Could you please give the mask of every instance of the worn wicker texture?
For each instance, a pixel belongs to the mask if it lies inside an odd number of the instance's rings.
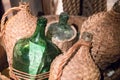
[[[49,80],[100,80],[100,74],[99,70],[92,59],[90,53],[89,54],[90,46],[90,42],[85,42],[84,40],[80,40],[72,46],[66,53],[62,54],[57,57],[56,58],[53,62],[51,66],[50,73],[50,75]]]
[[[81,36],[83,32],[86,31],[93,34],[93,38],[92,43],[93,48],[91,50],[91,55],[92,55],[95,62],[100,68],[101,69],[106,69],[106,67],[107,67],[112,63],[116,62],[120,57],[120,35],[119,37],[120,33],[120,13],[116,13],[112,8],[110,11],[106,12],[102,12],[89,17],[88,20],[85,21],[82,26],[81,31]]]
[[[68,12],[68,14],[73,15],[78,15],[80,12],[80,0],[62,0],[63,4],[63,10],[66,12]]]
[[[105,0],[82,0],[84,1],[78,0],[62,0],[63,4],[63,9],[66,13],[67,12],[72,15],[79,15],[80,14],[84,16],[89,16],[95,13],[102,11],[106,11],[107,9],[107,1]]]
[[[107,0],[83,0],[83,2],[82,7],[83,5],[82,10],[82,15],[85,16],[89,16],[96,13],[103,11],[107,11]]]
[[[77,31],[74,26],[71,26],[72,29],[74,31],[74,35],[70,39],[67,39],[67,40],[58,40],[58,39],[52,38],[52,42],[59,47],[58,47],[62,52],[66,52],[78,39]],[[54,21],[48,24],[46,28],[46,34],[51,23],[52,24],[52,23],[56,23],[56,21],[55,22]],[[58,21],[57,22],[58,22]]]
[[[1,37],[3,45],[7,53],[8,60],[10,69],[10,74],[12,70],[11,66],[12,68],[12,62],[13,48],[17,40],[21,38],[31,36],[34,31],[36,26],[36,22],[37,18],[31,15],[28,10],[28,5],[20,5],[19,7],[15,7],[11,8],[6,12],[5,13],[2,18],[1,23],[1,32],[2,30],[1,35]],[[8,14],[13,11],[16,11],[14,10],[19,11],[18,13],[9,19],[8,20],[5,24],[5,19]],[[10,75],[12,76],[11,73]]]

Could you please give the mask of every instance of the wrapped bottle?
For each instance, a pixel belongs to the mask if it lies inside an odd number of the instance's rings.
[[[82,25],[81,30],[81,36],[85,31],[90,33],[93,34],[92,46],[94,46],[91,49],[91,55],[92,55],[95,62],[99,67],[99,68],[103,70],[107,69],[107,67],[108,67],[113,63],[120,59],[120,35],[119,37],[120,33],[120,0],[117,0],[117,1],[114,5],[111,10],[105,12],[101,12],[93,15],[88,18]]]
[[[59,22],[58,22],[51,24],[49,28],[48,27],[47,37],[50,39],[52,39],[52,37],[57,39],[60,40],[70,39],[74,34],[74,32],[70,26],[67,22],[68,22],[69,17],[67,13],[64,12],[60,14],[59,18]]]
[[[94,62],[91,55],[90,54],[91,43],[93,36],[92,34],[87,32],[83,32],[82,38],[77,42],[65,53],[63,54],[65,55],[60,55],[54,59],[54,61],[52,63],[50,71],[50,75],[49,80],[101,80],[99,68],[97,66]]]
[[[59,47],[62,51],[62,52],[66,52],[77,40],[77,32],[74,26],[73,25],[69,25],[68,21],[69,17],[67,13],[63,12],[64,13],[61,13],[59,17],[59,21],[54,21],[50,23],[49,22],[46,28],[46,35],[49,40],[50,40]]]
[[[13,55],[13,69],[14,71],[12,72],[19,71],[26,73],[24,74],[32,75],[36,75],[48,72],[50,68],[50,65],[53,59],[58,55],[59,55],[60,52],[58,48],[53,44],[46,39],[45,34],[45,28],[47,21],[47,19],[43,17],[40,17],[37,22],[37,26],[35,31],[33,35],[31,37],[27,38],[25,38],[18,40],[14,48]],[[33,80],[36,78],[32,76],[28,77]],[[39,78],[43,80],[44,79],[48,77],[44,76],[41,78]]]

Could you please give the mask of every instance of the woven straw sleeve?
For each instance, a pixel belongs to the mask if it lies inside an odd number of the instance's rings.
[[[101,69],[105,69],[112,63],[117,61],[120,57],[120,14],[116,13],[112,10],[111,11],[98,13],[99,14],[94,14],[94,15],[89,17],[88,20],[85,21],[82,26],[81,31],[81,36],[84,31],[94,34],[93,35],[92,46],[93,46],[91,50],[91,55],[92,55],[95,62]]]
[[[63,4],[63,9],[65,12],[69,12],[67,13],[71,15],[76,15],[89,16],[95,13],[101,12],[102,11],[106,11],[107,9],[107,0],[62,0]]]
[[[79,15],[80,14],[80,10],[81,2],[80,1],[82,0],[62,0],[63,4],[63,10],[69,14],[72,15]]]
[[[74,33],[74,35],[69,39],[63,41],[62,39],[62,41],[54,39],[52,39],[52,42],[58,46],[61,50],[62,52],[66,52],[78,39],[78,35],[77,35],[81,28],[82,24],[87,18],[86,17],[76,16],[70,16],[68,23],[70,24],[72,29],[73,29]],[[59,16],[52,15],[54,16],[51,15],[49,16],[44,16],[48,19],[48,23],[46,27],[46,31],[45,31],[47,34],[48,29],[50,25],[50,24],[58,22],[59,18]]]
[[[63,54],[58,56],[53,62],[51,66],[50,73],[50,75],[49,80],[100,80],[100,74],[99,70],[92,59],[90,54],[89,51],[90,47],[87,47],[91,44],[84,41],[85,40],[81,40],[77,42],[67,51],[67,52]]]
[[[79,9],[82,9],[82,15],[85,16],[90,16],[96,13],[103,11],[107,11],[107,0],[81,0],[82,2],[82,8]]]
[[[28,5],[27,4],[23,5],[22,4],[18,7],[15,7],[11,8],[6,12],[5,13],[2,18],[1,23],[1,32],[2,30],[1,34],[2,34],[1,36],[2,42],[7,53],[8,61],[10,68],[11,71],[12,60],[13,50],[13,48],[17,40],[21,39],[19,38],[27,37],[32,35],[36,27],[36,24],[37,18],[31,15],[29,11]],[[8,19],[7,23],[6,21],[5,23],[5,19],[9,13],[13,12],[11,11],[18,11],[17,14]]]

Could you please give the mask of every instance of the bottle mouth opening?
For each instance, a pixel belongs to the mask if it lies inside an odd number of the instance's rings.
[[[57,39],[58,42],[68,42],[74,40],[77,36],[77,31],[73,25],[71,25],[72,30],[74,31],[74,35],[69,39],[61,40]],[[58,22],[58,20],[56,21],[52,21],[47,24],[45,31],[45,36],[48,30],[48,28],[50,24]]]

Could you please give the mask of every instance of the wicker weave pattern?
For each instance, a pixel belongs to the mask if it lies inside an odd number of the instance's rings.
[[[25,9],[24,11],[24,7],[23,10],[19,11],[19,13],[18,13],[13,17],[9,20],[5,26],[8,26],[4,28],[6,28],[3,38],[4,41],[3,41],[6,46],[5,45],[6,52],[7,50],[8,57],[11,63],[12,58],[13,48],[15,44],[18,39],[32,35],[31,33],[33,33],[35,29],[36,25],[36,18],[30,15],[30,13],[28,13]],[[15,35],[10,35],[13,34]]]
[[[80,12],[80,0],[62,0],[63,4],[63,9],[64,11],[69,13],[71,15],[78,15]]]
[[[99,13],[88,18],[88,20],[84,22],[82,27],[81,30],[81,34],[85,31],[89,32],[93,34],[93,44],[92,44],[93,46],[91,54],[92,54],[94,60],[98,66],[102,69],[104,69],[112,63],[116,61],[120,58],[120,48],[119,50],[120,46],[120,28],[119,24],[120,20],[120,14],[115,13],[111,10],[112,11]]]
[[[93,5],[92,3],[93,9],[93,13],[96,13],[102,11],[106,11],[107,9],[107,0],[93,0]],[[92,1],[91,0],[91,2],[92,2]]]
[[[81,4],[81,0],[62,0],[63,4],[63,9],[64,11],[69,13],[71,15],[79,15],[79,13],[82,13],[83,16],[89,16],[95,13],[97,13],[101,11],[106,11],[107,9],[107,0],[84,0],[82,1],[83,3],[82,2]],[[80,7],[81,6],[83,7]],[[80,12],[81,11],[83,12]]]
[[[83,4],[82,15],[85,16],[89,16],[95,13],[101,12],[102,11],[106,11],[107,9],[107,0],[83,0]]]
[[[7,11],[3,16],[1,23],[2,38],[2,42],[4,43],[4,46],[6,50],[9,64],[10,68],[10,73],[12,70],[11,65],[12,67],[13,48],[17,40],[21,39],[19,38],[27,37],[32,35],[36,27],[36,24],[37,18],[31,15],[28,10],[28,5],[20,5],[22,6],[12,8]],[[19,11],[18,10],[20,11],[15,15],[9,19],[8,20],[6,23],[5,22],[5,19],[8,14],[13,11],[15,10]],[[4,22],[5,24],[4,26]]]
[[[51,68],[50,72],[50,76],[49,80],[100,80],[100,74],[98,69],[96,65],[95,65],[93,60],[92,59],[90,54],[89,53],[89,47],[85,47],[88,46],[89,44],[84,42],[84,41],[81,40],[76,43],[63,55],[58,56],[53,62]],[[82,46],[82,45],[86,45],[86,46]]]

